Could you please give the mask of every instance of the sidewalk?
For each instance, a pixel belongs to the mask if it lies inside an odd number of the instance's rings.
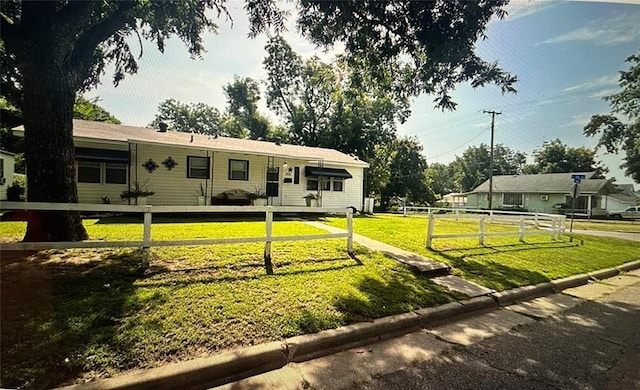
[[[371,250],[380,252],[387,256],[416,269],[425,276],[430,277],[433,282],[450,290],[464,294],[470,297],[476,297],[486,295],[496,291],[466,280],[454,275],[448,275],[450,267],[444,264],[417,254],[354,233],[353,238],[355,242]],[[305,220],[298,220],[311,226],[333,233],[347,233],[345,229],[330,226],[320,222]]]
[[[566,290],[561,293],[510,306],[488,313],[408,334],[403,336],[302,363],[291,363],[281,369],[220,387],[225,390],[238,389],[370,389],[375,390],[511,388],[533,389],[550,388],[640,388],[640,373],[637,369],[640,359],[640,332],[637,326],[640,321],[640,269],[611,278]]]

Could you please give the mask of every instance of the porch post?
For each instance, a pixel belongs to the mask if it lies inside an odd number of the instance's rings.
[[[592,199],[592,195],[590,194],[588,195],[587,204],[587,210],[588,218],[590,221],[592,214],[592,203],[591,205]]]

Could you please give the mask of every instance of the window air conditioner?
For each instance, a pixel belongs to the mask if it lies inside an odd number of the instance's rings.
[[[550,200],[549,199],[549,195],[540,195],[540,199],[544,201]]]

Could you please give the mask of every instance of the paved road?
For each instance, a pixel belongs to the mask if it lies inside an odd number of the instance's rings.
[[[405,369],[378,376],[371,380],[358,383],[357,388],[372,390],[377,389],[499,389],[640,389],[640,295],[640,278],[635,282],[627,280],[630,285],[604,296],[589,300],[557,316],[518,327],[505,334],[493,337],[463,348],[455,348],[449,353],[434,359],[416,363]],[[593,296],[584,289],[576,295]]]
[[[640,269],[630,273],[572,289],[563,292],[429,329],[302,363],[288,365],[281,369],[224,386],[225,390],[248,389],[359,389],[367,390],[464,389],[640,389]]]

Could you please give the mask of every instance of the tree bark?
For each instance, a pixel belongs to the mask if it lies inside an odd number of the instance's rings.
[[[65,68],[65,50],[51,45],[44,37],[42,44],[36,44],[32,41],[27,47],[27,54],[19,64],[23,76],[25,144],[25,154],[27,165],[27,200],[33,202],[78,203],[75,167],[75,156],[72,131],[73,127],[73,106],[77,89],[74,82],[72,71]],[[28,224],[24,241],[74,241],[87,239],[88,235],[78,212],[50,212],[33,212]]]

